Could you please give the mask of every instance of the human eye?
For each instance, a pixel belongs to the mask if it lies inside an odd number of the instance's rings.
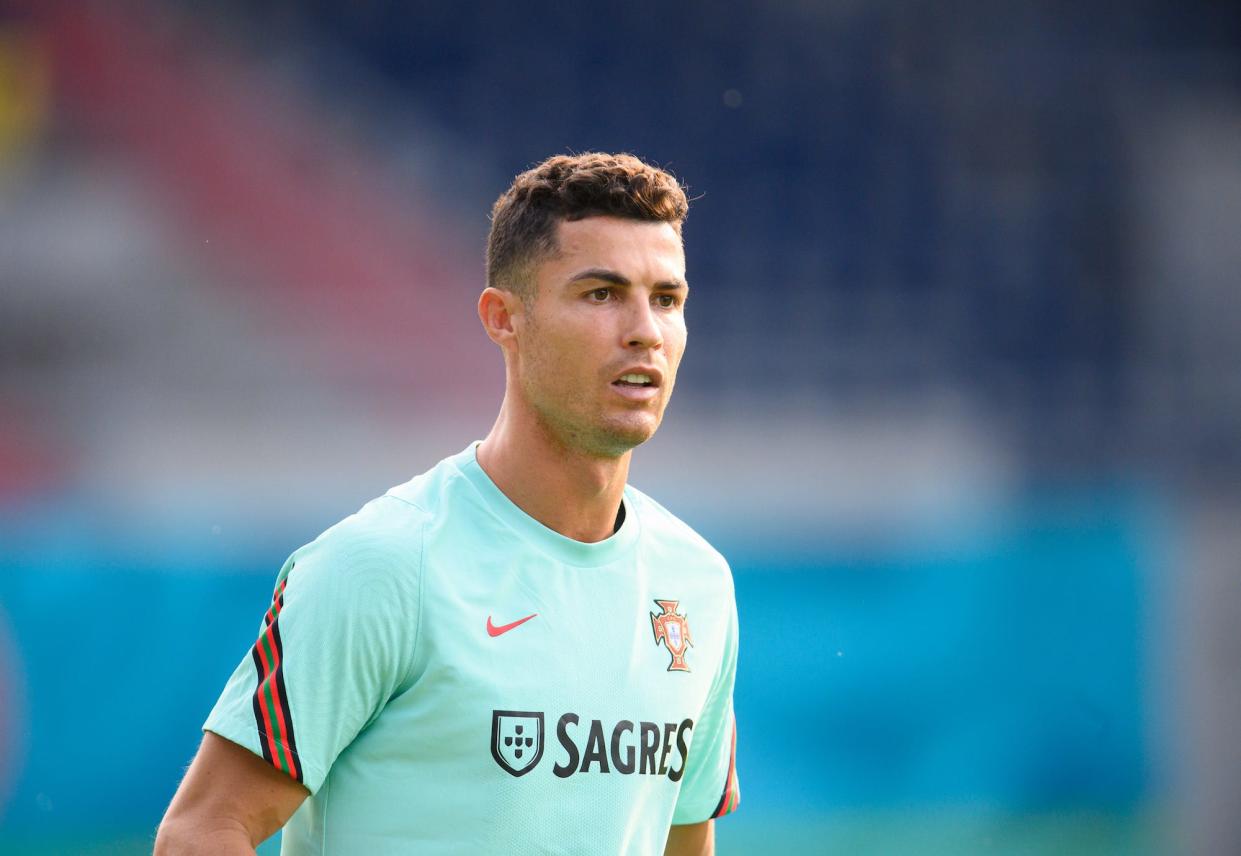
[[[669,309],[675,308],[680,305],[681,299],[679,295],[666,293],[655,295],[656,304],[662,308]]]
[[[601,287],[592,290],[587,293],[587,297],[591,302],[602,303],[606,302],[611,296],[612,290],[607,287]]]

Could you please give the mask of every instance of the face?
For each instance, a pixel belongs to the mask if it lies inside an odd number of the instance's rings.
[[[558,224],[558,255],[545,260],[533,272],[534,297],[514,324],[516,343],[514,365],[522,397],[553,436],[571,448],[601,456],[619,456],[653,436],[662,419],[686,343],[684,307],[688,290],[682,241],[670,225],[599,216]]]

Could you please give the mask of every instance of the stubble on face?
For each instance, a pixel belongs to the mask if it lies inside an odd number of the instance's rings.
[[[671,279],[684,281],[684,259],[679,237],[668,225],[595,218],[562,225],[560,252],[540,265],[532,277],[533,295],[526,301],[519,374],[522,396],[547,439],[566,450],[601,458],[619,458],[654,435],[673,388],[686,337],[682,311],[654,310],[646,323],[633,321],[641,307],[629,301],[648,300],[648,284]],[[616,395],[611,386],[620,373],[635,365],[654,365],[662,375],[657,397],[647,402],[629,402]],[[574,272],[591,268],[614,270],[634,282],[629,289],[617,289],[617,304],[593,305],[581,295],[607,283],[589,282],[565,285]],[[632,330],[658,331],[657,343],[638,341]]]
[[[526,370],[523,374],[523,384],[526,400],[531,404],[540,428],[550,440],[565,451],[578,451],[591,457],[610,458],[619,457],[649,438],[653,431],[643,431],[640,426],[627,426],[610,421],[589,395],[584,395],[580,383],[572,382],[582,373],[579,366],[570,367],[562,357],[563,349],[555,347],[546,337],[555,335],[532,308],[528,313],[527,328],[530,332],[530,340],[553,346],[532,348],[526,356]]]

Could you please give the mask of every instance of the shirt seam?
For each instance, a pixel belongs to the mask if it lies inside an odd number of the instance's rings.
[[[390,492],[383,495],[405,504],[427,515],[431,515],[432,512],[413,501],[405,497]]]
[[[423,520],[420,535],[418,567],[418,581],[417,585],[418,597],[415,636],[411,651],[411,658],[402,685],[410,688],[414,681],[414,672],[417,667],[422,637],[425,594],[425,558],[427,525],[429,521]]]
[[[402,678],[397,687],[406,690],[412,687],[418,662],[419,647],[421,642],[425,594],[425,565],[426,535],[432,512],[413,501],[389,492],[383,497],[391,498],[408,506],[425,515],[422,521],[419,536],[419,555],[417,565],[417,607],[415,619],[415,634],[410,653],[410,659]]]
[[[322,793],[321,809],[315,808],[321,812],[321,829],[320,846],[319,848],[321,856],[328,856],[328,847],[327,843],[328,839],[329,805],[331,793],[331,787],[329,781],[325,778],[320,789]]]

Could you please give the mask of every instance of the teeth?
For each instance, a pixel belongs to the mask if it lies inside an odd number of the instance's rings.
[[[621,375],[620,380],[629,383],[640,384],[651,383],[650,375],[634,373]]]

